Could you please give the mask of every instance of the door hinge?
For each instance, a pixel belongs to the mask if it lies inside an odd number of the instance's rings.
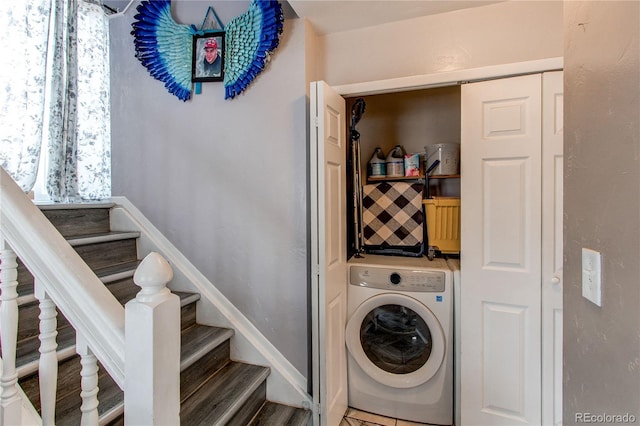
[[[314,413],[319,413],[320,411],[320,404],[315,402],[309,401],[304,401],[302,404],[302,408],[312,411]]]
[[[314,127],[318,128],[319,126],[319,121],[317,116],[313,118],[313,123]]]

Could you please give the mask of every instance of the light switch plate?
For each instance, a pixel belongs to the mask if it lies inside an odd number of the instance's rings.
[[[582,296],[589,300],[593,303],[600,307],[602,306],[601,290],[601,253],[587,248],[582,248]]]

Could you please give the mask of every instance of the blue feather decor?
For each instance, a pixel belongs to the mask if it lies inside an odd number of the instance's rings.
[[[136,57],[154,78],[164,83],[168,91],[183,101],[190,99],[192,89],[191,74],[192,40],[195,30],[190,25],[182,25],[175,22],[171,14],[171,0],[145,0],[137,8],[138,13],[133,17],[137,20],[132,24]]]
[[[227,48],[225,54],[225,73],[224,77],[225,99],[233,98],[245,90],[263,69],[270,59],[271,54],[279,44],[279,37],[283,30],[283,24],[284,18],[281,5],[277,1],[269,0],[253,0],[247,12],[231,20],[225,27]]]
[[[171,14],[171,0],[144,0],[138,5],[131,32],[134,37],[135,56],[155,79],[162,81],[168,91],[183,101],[190,100],[192,91],[192,63],[193,35],[205,33],[197,30],[195,26],[176,23]],[[252,0],[247,12],[232,19],[225,27],[224,77],[225,99],[232,99],[244,91],[264,69],[279,42],[279,37],[282,33],[284,18],[280,2],[273,0]]]

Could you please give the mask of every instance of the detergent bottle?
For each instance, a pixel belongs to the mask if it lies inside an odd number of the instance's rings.
[[[404,158],[405,154],[404,150],[400,145],[396,145],[389,153],[386,158],[386,177],[399,177],[404,176]]]
[[[376,147],[376,148],[368,164],[369,168],[369,177],[384,177],[386,174],[386,161],[383,153],[381,147]]]

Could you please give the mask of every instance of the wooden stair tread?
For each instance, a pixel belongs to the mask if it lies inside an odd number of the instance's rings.
[[[80,408],[82,404],[82,400],[80,394],[80,374],[80,360],[77,356],[67,362],[73,364],[73,369],[69,374],[73,377],[77,377],[76,382],[65,384],[67,391],[57,397],[56,406],[56,424],[60,426],[65,425],[77,425],[81,424],[81,413]],[[107,417],[111,418],[120,415],[124,412],[124,393],[107,373],[101,365],[99,365],[98,376],[98,411],[101,421]]]
[[[235,330],[231,329],[196,324],[181,332],[181,371],[186,369],[202,357],[202,355],[214,349],[233,336]]]
[[[110,231],[104,233],[86,234],[78,235],[66,238],[70,245],[74,247],[84,245],[123,240],[128,239],[134,239],[140,237],[140,232],[136,231]]]
[[[181,423],[187,425],[198,424],[240,426],[266,424],[306,425],[310,415],[308,411],[266,402],[266,380],[270,372],[270,368],[230,360],[231,338],[235,334],[233,329],[198,324],[196,311],[201,294],[175,290],[180,299],[181,312],[180,383]],[[138,257],[138,240],[141,232],[110,231],[110,216],[113,203],[84,203],[76,205],[40,205],[41,210],[123,306],[141,290],[132,280],[140,261]],[[37,311],[38,302],[33,295],[33,276],[19,261],[19,301],[21,311],[33,319],[20,317],[21,335],[17,350],[17,364],[20,384],[38,410],[40,405],[38,373],[39,347]],[[80,358],[75,352],[75,331],[59,313],[58,320],[57,350],[59,375],[57,384],[56,425],[76,425],[81,423],[80,370]],[[124,393],[99,363],[98,375],[100,424],[124,425]]]
[[[40,340],[38,336],[35,336],[21,341],[17,348],[16,355],[16,367],[18,371],[18,376],[22,377],[32,373],[38,369]],[[58,345],[57,350],[59,361],[75,354],[75,330],[71,326],[66,326],[58,329],[57,342]]]
[[[142,261],[137,259],[130,261],[94,269],[94,273],[100,278],[103,283],[107,284],[117,280],[126,278],[133,277],[135,271],[141,262]]]
[[[231,361],[215,374],[207,379],[198,390],[182,402],[180,414],[181,424],[186,425],[200,424],[215,425],[224,425],[232,418],[259,386],[264,384],[270,370],[266,367],[236,362]]]
[[[293,407],[273,402],[267,401],[262,407],[258,413],[249,424],[251,426],[267,426],[276,425],[299,426],[306,426],[311,418],[311,411],[300,408]]]

